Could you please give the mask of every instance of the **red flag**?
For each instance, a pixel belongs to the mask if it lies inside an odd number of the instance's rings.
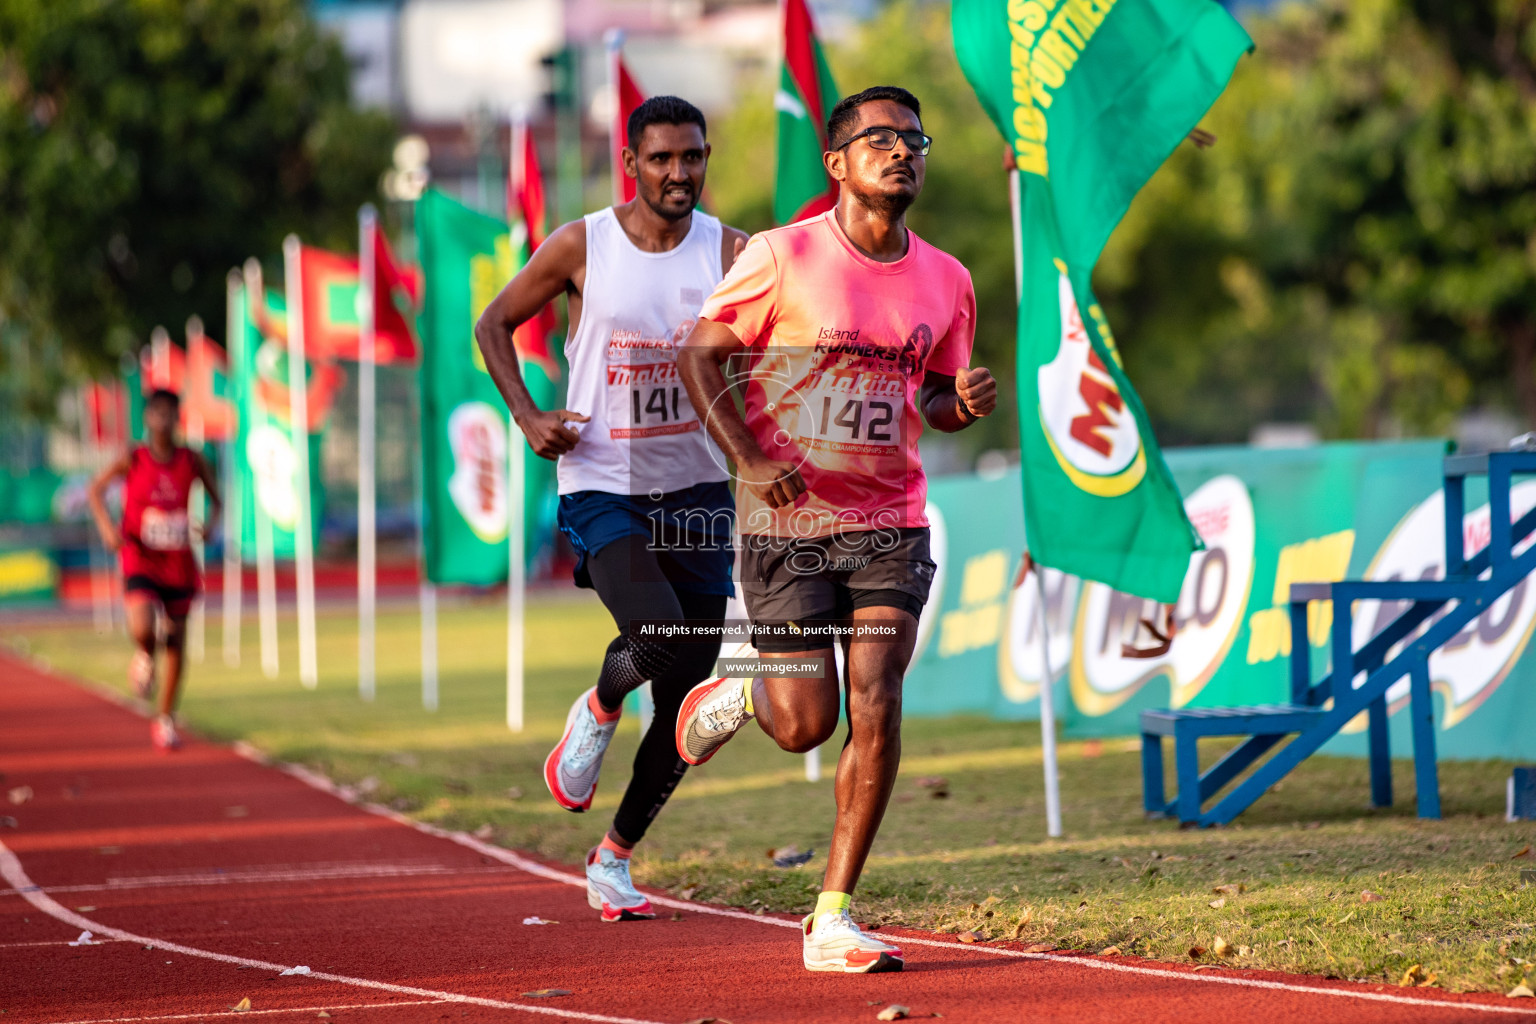
[[[97,449],[116,449],[125,446],[130,435],[127,423],[126,390],[121,382],[104,383],[92,382],[84,386],[82,397],[86,419],[86,436],[89,443]]]
[[[536,249],[546,237],[547,216],[545,191],[537,153],[533,138],[525,121],[519,120],[513,123],[511,151],[508,214],[509,223],[520,218],[526,226],[530,250]]]
[[[359,259],[304,245],[300,259],[306,354],[312,360],[340,359],[358,360],[361,322],[358,305],[360,276]],[[381,232],[375,231],[375,361],[379,364],[414,361],[417,357],[417,345],[413,330],[397,304],[397,298],[415,305],[420,293],[416,279],[397,265]]]
[[[202,332],[200,323],[193,322],[188,327],[185,386],[181,404],[181,427],[190,434],[194,422],[199,426],[202,439],[208,441],[227,440],[235,435],[237,420],[234,405],[220,393],[215,378],[228,376],[228,359],[224,349]]]
[[[160,327],[152,335],[152,343],[143,349],[140,356],[142,392],[147,395],[156,390],[168,390],[180,395],[184,392],[186,371],[186,354],[181,348],[173,344]]]
[[[622,149],[626,146],[628,120],[631,113],[643,103],[646,99],[623,62],[621,51],[622,37],[616,34],[609,41],[611,82],[615,91],[615,105],[614,122],[611,134],[611,148],[615,205],[635,199],[636,182],[624,172]]]
[[[403,266],[396,260],[386,236],[375,224],[373,232],[374,280],[373,289],[376,362],[382,363],[396,361],[416,361],[419,357],[419,346],[413,324],[413,316],[408,316],[406,310],[412,312],[420,308],[423,291],[421,274],[414,268]]]
[[[525,225],[527,252],[529,256],[546,237],[545,222],[546,212],[542,177],[533,140],[525,121],[515,121],[513,125],[508,188],[508,224],[520,221]],[[549,341],[557,326],[557,316],[553,303],[549,303],[514,331],[514,345],[521,358],[539,365],[552,382],[560,378],[560,364],[549,349]]]

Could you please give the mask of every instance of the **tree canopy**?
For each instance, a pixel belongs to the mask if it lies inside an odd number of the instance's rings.
[[[212,325],[223,324],[225,273],[251,255],[272,256],[290,230],[322,245],[354,246],[356,206],[375,194],[395,133],[387,114],[354,109],[348,99],[350,68],[338,43],[318,30],[301,0],[48,0],[0,0],[0,326],[10,343],[0,347],[8,371],[41,406],[55,380],[101,370],[144,342],[157,323],[176,332],[193,312]]]

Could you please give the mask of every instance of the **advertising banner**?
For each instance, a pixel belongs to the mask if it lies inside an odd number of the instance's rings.
[[[531,566],[548,554],[552,542],[555,507],[554,464],[532,454],[517,436],[525,462],[526,494],[510,496],[508,411],[487,370],[472,331],[479,314],[519,268],[507,222],[472,210],[431,189],[417,203],[416,228],[426,287],[419,325],[423,340],[419,378],[425,506],[423,511],[426,575],[433,583],[494,584],[508,576],[508,501],[524,500],[526,549]],[[555,390],[545,367],[526,359],[522,369],[530,394],[542,408],[551,408]]]
[[[1441,440],[1372,444],[1341,443],[1294,450],[1212,448],[1169,451],[1168,462],[1206,547],[1192,556],[1176,609],[1179,632],[1166,655],[1147,660],[1123,658],[1121,644],[1149,641],[1138,621],[1154,611],[1150,601],[1047,571],[1045,625],[1066,735],[1080,737],[1136,734],[1140,710],[1157,707],[1241,705],[1287,701],[1290,645],[1287,599],[1291,583],[1344,579],[1431,579],[1443,576],[1441,461],[1448,447]],[[953,478],[932,481],[934,548],[941,568],[906,688],[905,706],[916,715],[975,711],[1008,718],[1035,719],[1041,679],[1038,595],[1033,578],[1014,590],[1024,544],[1015,473],[995,479]],[[1536,757],[1536,667],[1521,661],[1536,622],[1536,595],[1527,581],[1496,601],[1466,631],[1431,657],[1440,756],[1451,758]],[[1484,482],[1469,478],[1464,533],[1469,552],[1486,543],[1490,522]],[[1331,607],[1315,603],[1308,622],[1315,679],[1327,670]],[[1355,607],[1356,646],[1380,630],[1399,610],[1370,600]],[[1405,756],[1410,748],[1406,680],[1390,693],[1393,749]],[[1365,754],[1365,724],[1362,717],[1324,749],[1332,753]],[[1511,498],[1515,517],[1536,505],[1536,481],[1517,485]]]
[[[294,558],[299,506],[298,462],[289,427],[288,355],[286,341],[270,328],[263,330],[262,323],[282,318],[284,305],[282,293],[265,292],[263,310],[252,311],[248,288],[238,292],[236,321],[244,334],[231,348],[232,374],[239,411],[235,452],[241,477],[241,551],[247,563],[255,560],[257,550],[255,508],[257,501],[272,522],[274,556],[279,559]],[[310,466],[317,468],[309,480],[313,535],[318,538],[326,499],[320,467],[323,428],[340,372],[330,364],[310,366]]]

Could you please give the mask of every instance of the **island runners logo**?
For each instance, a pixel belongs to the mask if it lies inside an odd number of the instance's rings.
[[[1222,665],[1242,625],[1254,574],[1255,516],[1247,486],[1237,476],[1223,475],[1206,482],[1185,501],[1185,509],[1208,547],[1193,554],[1175,610],[1178,632],[1167,654],[1148,660],[1125,659],[1120,652],[1122,643],[1134,641],[1141,617],[1156,620],[1157,604],[1093,582],[1084,587],[1073,642],[1071,688],[1075,705],[1087,715],[1100,716],[1115,710],[1155,677],[1169,677],[1171,707],[1187,705]]]
[[[1525,579],[1496,600],[1451,640],[1429,656],[1432,687],[1442,695],[1444,712],[1440,728],[1448,729],[1465,720],[1496,691],[1527,646],[1536,622],[1536,597],[1529,579]],[[1370,580],[1439,579],[1444,577],[1443,537],[1444,509],[1443,494],[1438,491],[1407,514],[1384,543],[1364,575]],[[1355,610],[1353,641],[1357,650],[1406,608],[1406,602],[1360,601]],[[1489,542],[1491,510],[1486,504],[1464,516],[1463,549],[1474,554]],[[1511,517],[1517,519],[1536,505],[1536,481],[1526,481],[1511,489]],[[1408,704],[1409,683],[1406,677],[1388,691],[1389,710],[1394,713]],[[1367,728],[1364,714],[1347,726],[1345,732],[1357,732]],[[1516,548],[1516,554],[1527,549],[1532,542],[1529,538]],[[1389,659],[1401,651],[1401,643],[1388,654]]]
[[[508,465],[507,428],[495,409],[487,403],[472,400],[457,406],[449,416],[447,426],[450,445],[454,460],[454,471],[447,484],[450,499],[477,538],[486,544],[496,544],[506,539],[508,527]]]
[[[1078,489],[1105,498],[1128,493],[1138,485],[1146,473],[1146,458],[1138,427],[1113,378],[1091,345],[1072,287],[1060,262],[1058,284],[1061,331],[1059,348],[1053,361],[1040,367],[1037,375],[1040,400],[1040,415],[1046,441],[1061,468]]]

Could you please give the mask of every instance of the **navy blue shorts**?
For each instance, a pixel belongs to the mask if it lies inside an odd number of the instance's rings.
[[[599,491],[582,491],[559,496],[558,527],[570,540],[579,558],[573,574],[577,587],[593,587],[586,563],[587,558],[617,540],[631,535],[649,538],[657,551],[663,553],[667,578],[676,588],[698,593],[732,596],[734,504],[729,483],[721,481],[698,484],[653,498],[648,495],[622,495]]]

